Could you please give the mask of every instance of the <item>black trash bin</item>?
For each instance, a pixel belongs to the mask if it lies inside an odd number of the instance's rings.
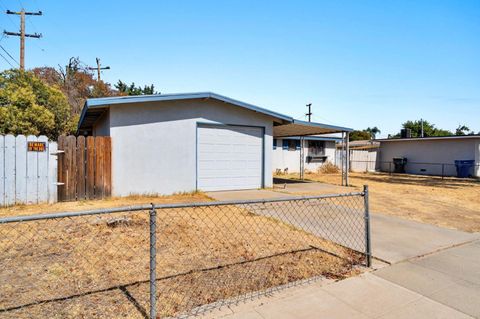
[[[407,158],[401,157],[395,157],[397,158],[393,158],[394,168],[394,172],[397,173],[405,173],[405,167],[407,163]]]

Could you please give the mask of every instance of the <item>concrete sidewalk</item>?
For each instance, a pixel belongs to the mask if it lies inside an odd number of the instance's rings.
[[[480,241],[460,246],[375,271],[334,283],[321,282],[301,287],[292,288],[274,295],[212,312],[207,317],[234,319],[240,318],[255,319],[276,318],[280,319],[301,318],[327,318],[332,319],[355,318],[443,318],[447,319],[464,318],[480,318],[480,250]]]

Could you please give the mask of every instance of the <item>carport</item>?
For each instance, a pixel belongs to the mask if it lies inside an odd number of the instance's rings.
[[[302,121],[294,119],[293,121],[287,124],[278,124],[273,127],[273,138],[296,137],[300,137],[300,155],[299,159],[300,163],[300,179],[303,180],[305,168],[304,169],[305,157],[304,151],[305,145],[304,137],[306,136],[330,134],[341,134],[342,138],[341,161],[341,170],[342,186],[349,186],[349,164],[350,160],[349,151],[349,134],[353,129],[320,123]]]

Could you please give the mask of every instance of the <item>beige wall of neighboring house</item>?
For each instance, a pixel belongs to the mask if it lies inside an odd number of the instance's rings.
[[[442,169],[444,174],[454,176],[456,175],[455,160],[475,160],[476,165],[480,165],[480,136],[467,136],[463,137],[425,138],[386,140],[381,140],[380,149],[380,162],[391,162],[394,157],[407,157],[406,173],[417,174],[438,175],[442,175]],[[477,166],[473,171],[473,176],[480,176],[480,170]],[[382,170],[388,170],[384,163],[381,167]]]

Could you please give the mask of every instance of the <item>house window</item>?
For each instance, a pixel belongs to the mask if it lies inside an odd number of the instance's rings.
[[[289,139],[285,139],[284,138],[282,147],[284,151],[285,150],[291,151],[300,150],[300,140]]]
[[[324,156],[325,154],[325,142],[323,141],[310,140],[309,142],[308,140],[308,156],[315,157]]]
[[[277,147],[277,139],[273,139],[273,149],[274,151]]]

